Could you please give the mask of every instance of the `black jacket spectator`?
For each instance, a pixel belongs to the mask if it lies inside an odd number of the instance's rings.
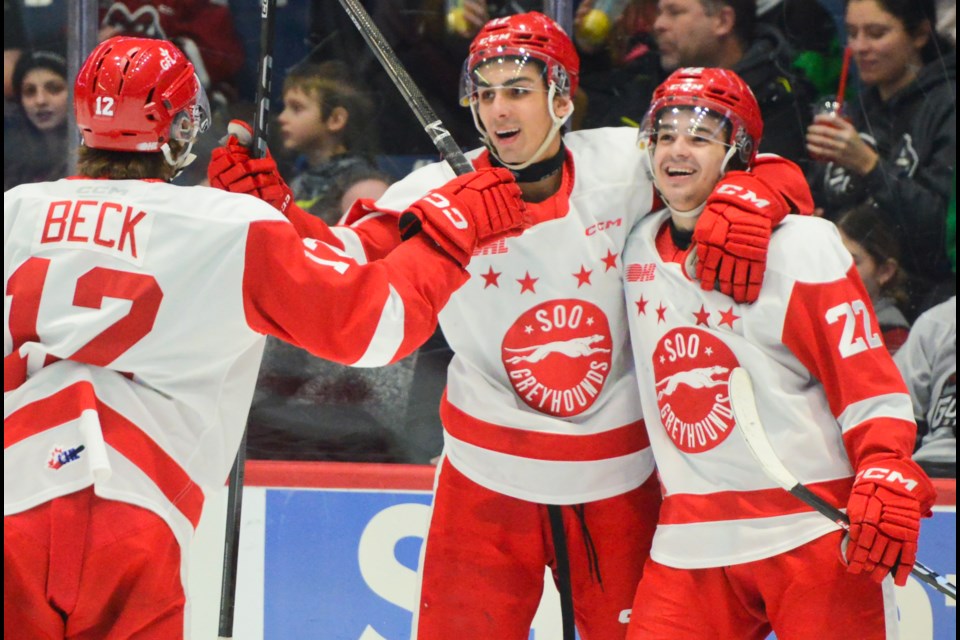
[[[951,277],[951,269],[944,247],[945,221],[956,159],[956,53],[951,51],[922,67],[915,81],[884,102],[875,87],[866,87],[850,105],[853,123],[863,138],[875,146],[881,158],[873,171],[861,178],[832,163],[818,168],[811,183],[816,200],[830,212],[872,198],[894,226],[903,241],[903,265],[911,274],[934,282]]]

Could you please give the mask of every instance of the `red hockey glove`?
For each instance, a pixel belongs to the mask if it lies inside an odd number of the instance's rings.
[[[405,241],[421,230],[437,243],[442,249],[465,267],[475,248],[500,235],[520,231],[527,226],[525,202],[512,174],[504,168],[485,168],[456,178],[412,204],[401,216],[399,223],[401,236]]]
[[[850,524],[849,541],[846,552],[848,571],[855,574],[865,572],[879,583],[890,571],[894,571],[894,584],[904,586],[916,559],[920,522],[921,517],[928,517],[936,495],[934,487],[922,469],[913,460],[892,458],[870,462],[858,471],[847,507]]]
[[[796,164],[779,156],[761,155],[756,160],[750,172],[734,171],[726,173],[709,197],[695,228],[693,237],[698,258],[696,273],[703,289],[710,290],[716,288],[740,302],[754,302],[758,297],[766,265],[767,249],[773,228],[790,212],[808,214],[813,211],[813,201],[804,174]]]
[[[267,202],[283,213],[293,200],[292,192],[279,173],[276,163],[268,151],[266,157],[259,159],[251,159],[249,145],[252,139],[252,129],[244,122],[234,119],[228,126],[229,133],[224,145],[213,149],[207,172],[209,183],[213,187],[236,193],[249,194]]]

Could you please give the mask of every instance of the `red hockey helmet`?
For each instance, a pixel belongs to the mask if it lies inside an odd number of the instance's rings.
[[[206,129],[210,121],[210,109],[203,89],[189,60],[176,46],[164,40],[117,36],[109,39],[97,46],[85,61],[77,76],[74,95],[76,120],[86,146],[97,149],[134,152],[162,152],[169,140],[176,140],[189,146],[200,132]]]
[[[543,65],[547,87],[553,86],[557,95],[572,97],[577,90],[579,74],[579,57],[571,39],[558,24],[544,14],[537,12],[529,12],[490,20],[481,29],[471,43],[468,57],[464,65],[461,81],[460,101],[465,107],[477,91],[479,78],[475,77],[477,70],[485,62],[496,59],[511,59],[520,61],[535,60]]]
[[[719,117],[729,124],[718,141],[735,150],[741,162],[747,167],[751,165],[756,155],[763,131],[763,122],[759,106],[751,89],[736,73],[728,69],[690,67],[677,69],[655,90],[650,107],[642,122],[640,132],[641,146],[655,144],[655,137],[661,121],[673,111],[679,108],[701,110]]]

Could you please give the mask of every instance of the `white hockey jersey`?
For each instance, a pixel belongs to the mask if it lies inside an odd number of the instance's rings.
[[[716,291],[703,291],[672,256],[667,210],[641,220],[630,235],[624,253],[627,284],[625,290],[647,428],[665,494],[651,555],[659,563],[678,568],[705,568],[748,562],[776,555],[821,536],[837,526],[770,481],[750,453],[736,425],[730,405],[727,382],[731,369],[743,366],[753,378],[760,416],[775,450],[798,479],[837,507],[845,507],[865,434],[879,428],[889,449],[908,456],[915,430],[909,396],[884,345],[866,293],[832,223],[816,218],[789,216],[772,237],[764,282],[757,302],[745,306]]]
[[[265,333],[288,339],[319,356],[347,364],[374,366],[394,361],[410,353],[435,331],[435,315],[466,274],[425,241],[407,243],[379,264],[360,266],[324,244],[301,238],[273,208],[254,198],[202,187],[178,187],[159,182],[73,179],[18,187],[4,194],[5,325],[4,330],[4,515],[20,512],[56,497],[93,485],[99,496],[139,505],[163,516],[185,547],[199,520],[205,494],[222,488],[240,442],[257,376]]]
[[[912,397],[915,417],[928,423],[929,433],[924,436],[921,450],[916,453],[915,458],[921,460],[955,460],[956,411],[956,295],[947,300],[925,311],[915,322],[905,343],[894,357]]]
[[[453,296],[439,317],[443,333],[454,352],[440,411],[445,431],[445,454],[457,469],[482,486],[520,499],[551,504],[575,504],[615,496],[641,485],[654,470],[644,430],[623,302],[622,250],[628,229],[654,206],[654,191],[642,167],[634,128],[612,128],[569,133],[563,138],[569,153],[559,194],[528,207],[537,224],[520,235],[496,241],[477,251],[468,267],[471,279]],[[455,176],[446,163],[437,163],[416,171],[390,188],[352,227],[334,229],[351,253],[361,248],[373,258],[395,246],[396,238],[385,232],[396,220],[382,211],[398,211]],[[490,166],[486,152],[469,153],[477,167]]]

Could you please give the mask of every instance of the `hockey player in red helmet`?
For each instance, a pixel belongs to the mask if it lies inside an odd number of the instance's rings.
[[[638,311],[623,300],[625,272],[621,254],[628,230],[660,203],[630,127],[563,133],[560,126],[571,115],[580,67],[570,38],[547,16],[533,12],[492,20],[476,35],[460,82],[464,104],[472,109],[486,146],[466,153],[476,169],[505,165],[515,174],[534,225],[526,233],[484,246],[468,267],[472,279],[451,297],[439,320],[454,354],[439,412],[444,426],[444,450],[438,466],[432,514],[422,557],[414,633],[421,640],[457,638],[526,638],[542,594],[545,569],[551,570],[564,602],[565,637],[572,637],[574,621],[583,640],[616,640],[625,636],[634,592],[651,544],[661,497],[643,422],[635,370],[630,353],[627,318]],[[712,290],[716,283],[745,301],[752,292],[747,282],[762,275],[765,245],[775,224],[796,204],[804,208],[810,197],[802,174],[794,164],[774,158],[760,175],[731,172],[730,182],[772,202],[761,211],[753,202],[711,192],[704,216],[702,284]],[[390,187],[376,202],[359,201],[337,232],[346,249],[371,258],[392,251],[399,241],[392,221],[416,199],[454,174],[442,161],[419,169]],[[284,207],[288,191],[271,160],[251,160],[242,145],[230,144],[214,151],[208,174],[212,185],[256,195],[276,204],[304,233],[320,224],[294,206]]]
[[[734,174],[751,173],[768,160],[755,152],[763,130],[756,99],[743,81],[730,69],[685,68],[675,71],[657,90],[639,132],[653,178],[667,207],[641,220],[629,234],[623,255],[626,270],[656,275],[626,279],[626,300],[638,310],[628,320],[646,426],[664,493],[657,532],[634,602],[628,638],[639,640],[700,640],[707,629],[713,637],[763,640],[772,632],[781,638],[882,639],[898,637],[893,584],[903,585],[916,558],[920,519],[929,514],[935,494],[932,484],[911,457],[916,430],[910,397],[882,339],[869,297],[850,257],[831,222],[812,217],[788,216],[771,239],[765,277],[754,305],[739,304],[719,291],[705,291],[690,280],[692,237],[709,195]],[[759,416],[777,454],[808,489],[850,515],[850,534],[770,481],[749,450],[731,409],[730,371],[740,367],[753,377]],[[733,198],[751,197],[759,207],[774,205],[744,191],[727,188]]]
[[[271,334],[338,363],[376,366],[403,358],[434,333],[437,312],[467,277],[462,267],[482,240],[522,228],[524,206],[513,178],[505,169],[476,172],[435,189],[418,209],[425,231],[380,261],[359,264],[316,238],[305,243],[286,219],[261,200],[215,189],[168,184],[189,160],[191,143],[206,127],[209,109],[192,65],[174,45],[164,40],[116,37],[99,44],[80,69],[75,92],[76,118],[83,140],[75,179],[17,186],[4,194],[5,237],[4,464],[7,481],[4,487],[4,638],[184,638],[189,630],[185,591],[191,541],[207,496],[222,489],[243,434],[266,336]],[[432,203],[442,200],[459,212],[454,227]]]
[[[505,166],[517,172],[543,159],[557,157],[562,143],[561,137],[557,134],[573,113],[573,98],[579,81],[579,57],[572,43],[555,22],[543,14],[533,12],[491,20],[481,29],[472,42],[461,75],[460,97],[462,105],[470,107],[475,124],[491,154]],[[546,88],[546,104],[551,122],[549,129],[542,133],[542,140],[530,139],[527,148],[537,144],[533,149],[516,150],[513,142],[501,152],[497,143],[512,137],[531,135],[526,132],[489,130],[479,117],[479,104],[489,102],[496,91],[519,92],[542,91]],[[531,70],[542,79],[542,86],[535,86],[529,79]]]

